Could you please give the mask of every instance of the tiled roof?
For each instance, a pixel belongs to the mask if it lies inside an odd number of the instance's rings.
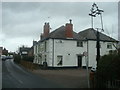
[[[71,39],[76,40],[84,40],[88,39],[89,40],[96,40],[96,35],[97,31],[92,29],[93,28],[88,28],[88,29],[81,31],[78,33],[77,33],[73,31],[73,38]],[[60,39],[69,39],[65,37],[65,26],[62,26],[57,29],[51,32],[48,37],[44,38],[41,40],[39,41],[44,41],[44,40],[49,38]],[[100,32],[100,40],[105,41],[118,41],[114,39]]]
[[[96,40],[97,31],[91,28],[84,30],[78,33],[79,37],[83,37],[84,40],[85,38],[91,40]],[[100,40],[103,41],[118,41],[114,39],[100,32]]]
[[[65,33],[65,26],[62,26],[57,29],[51,32],[48,37],[41,39],[43,40],[49,38],[60,39],[69,39],[67,38],[66,38]],[[77,33],[73,31],[73,38],[70,39],[78,39],[78,34]]]
[[[67,39],[65,35],[65,26],[61,26],[61,27],[50,33],[49,37],[52,38],[58,38],[63,39]],[[77,35],[79,35],[77,33],[73,31],[73,39],[77,39]]]

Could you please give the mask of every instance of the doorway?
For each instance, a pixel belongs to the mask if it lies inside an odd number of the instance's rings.
[[[78,58],[78,67],[82,67],[82,56],[79,55]]]

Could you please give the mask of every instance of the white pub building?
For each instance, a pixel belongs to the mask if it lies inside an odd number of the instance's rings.
[[[89,62],[89,65],[87,66],[92,67],[96,62],[97,49],[96,46],[96,30],[94,30],[91,28],[89,28],[78,33],[74,32],[73,27],[73,25],[70,19],[70,23],[66,23],[66,25],[64,26],[62,26],[51,32],[50,31],[50,27],[49,23],[45,23],[44,27],[43,34],[41,34],[41,40],[38,41],[34,46],[34,59],[33,63],[40,64],[40,65],[44,65],[44,64],[48,66],[49,67],[82,67],[86,66],[85,60],[85,56],[82,54],[85,52],[87,52],[87,58]],[[117,45],[118,41],[100,32],[100,55],[102,56],[109,53],[110,50],[115,50],[115,46]]]

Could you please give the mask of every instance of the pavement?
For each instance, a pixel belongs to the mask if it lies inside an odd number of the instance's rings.
[[[63,86],[65,87],[63,88],[88,88],[88,86],[87,81],[88,83],[87,78],[87,73],[86,69],[78,68],[79,69],[76,68],[74,69],[59,69],[53,70],[55,69],[49,70],[41,70],[43,69],[33,70],[32,72],[47,79]]]

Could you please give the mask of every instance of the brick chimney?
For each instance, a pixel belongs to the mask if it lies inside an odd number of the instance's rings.
[[[43,37],[43,33],[41,33],[40,38],[42,40],[44,36]]]
[[[44,31],[43,35],[44,37],[48,37],[50,31],[50,27],[49,23],[45,23],[44,26]]]
[[[65,30],[65,34],[66,38],[73,38],[73,27],[72,20],[70,18],[70,23],[66,23]]]

